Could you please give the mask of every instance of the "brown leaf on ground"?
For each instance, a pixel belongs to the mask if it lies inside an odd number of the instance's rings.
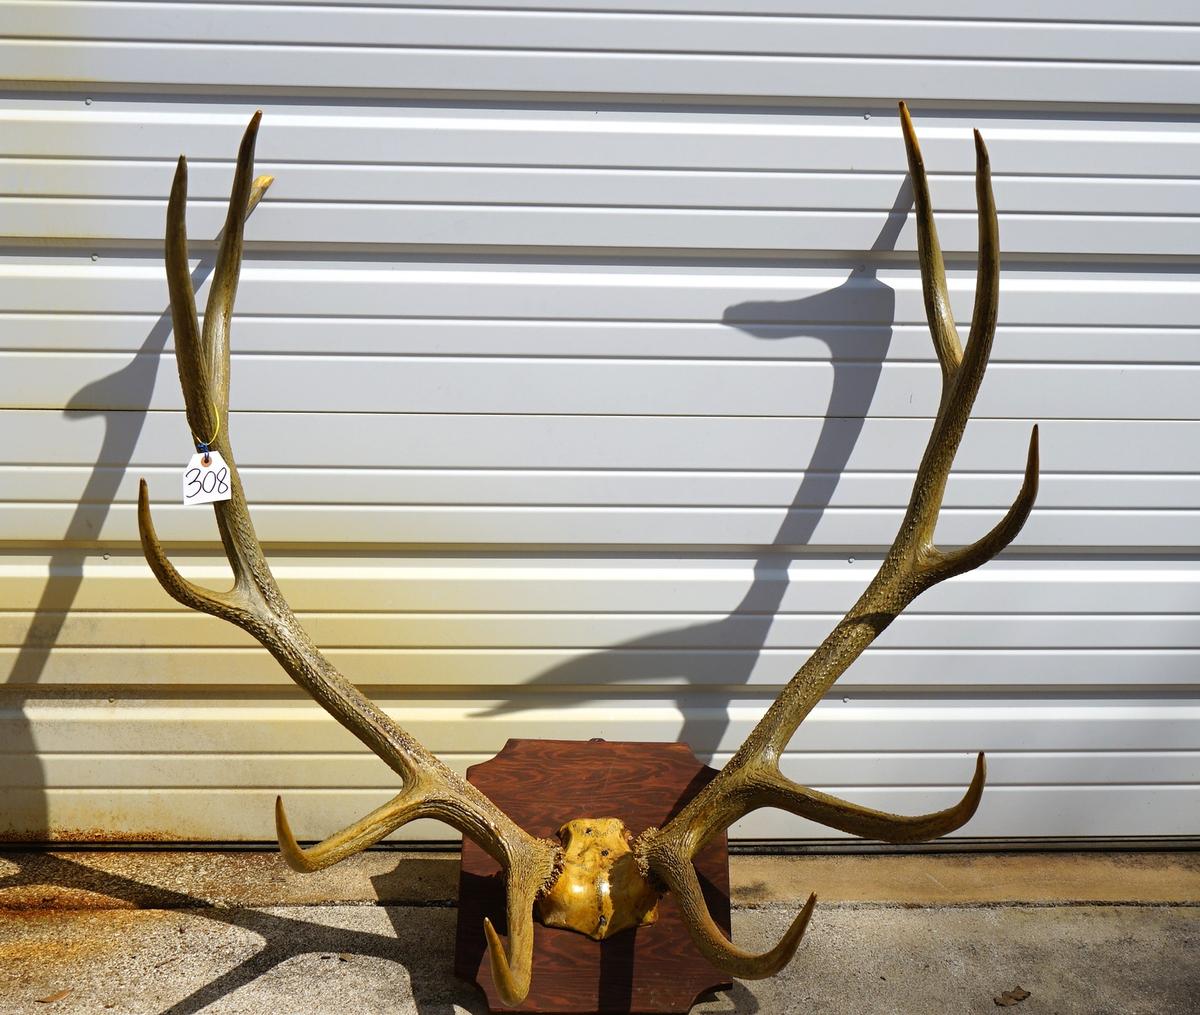
[[[1003,1007],[1009,1007],[1017,1004],[1029,997],[1031,993],[1022,989],[1019,985],[1008,991],[1006,991],[993,998],[994,1004]]]
[[[50,1004],[62,1000],[72,993],[72,988],[66,988],[57,991],[45,997],[41,998],[35,999],[36,1003],[43,1004]]]

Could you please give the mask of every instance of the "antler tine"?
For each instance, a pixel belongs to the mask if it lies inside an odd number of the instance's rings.
[[[176,601],[189,608],[238,623],[244,620],[244,601],[238,589],[223,593],[205,589],[183,577],[169,560],[155,530],[149,500],[148,486],[144,478],[139,481],[138,521],[139,533],[144,555],[159,583]]]
[[[239,280],[245,229],[253,186],[253,160],[258,130],[261,120],[261,111],[255,111],[247,127],[240,146],[227,214],[205,311],[202,337],[210,387],[219,412],[227,412],[229,387],[229,328]]]
[[[1034,427],[1021,491],[1000,522],[975,544],[949,552],[936,550],[933,537],[949,473],[988,362],[997,316],[999,268],[998,228],[987,151],[977,130],[975,136],[980,249],[974,315],[966,348],[961,348],[950,309],[943,262],[932,215],[923,161],[906,107],[901,102],[900,111],[914,189],[922,286],[931,334],[943,375],[942,397],[901,527],[879,570],[861,597],[791,680],[725,768],[663,828],[644,833],[636,848],[653,875],[686,900],[685,913],[695,943],[721,968],[739,977],[767,976],[787,962],[800,940],[812,900],[780,944],[764,955],[754,957],[734,947],[715,926],[700,894],[691,860],[709,838],[752,810],[772,806],[847,832],[894,842],[924,841],[951,832],[971,819],[979,804],[986,775],[985,759],[980,753],[972,782],[960,802],[944,810],[920,816],[898,816],[857,805],[794,783],[781,774],[778,761],[801,722],[847,668],[915,597],[935,583],[984,563],[1015,539],[1028,516],[1037,493],[1038,438]]]
[[[897,815],[858,805],[795,783],[776,772],[772,775],[774,784],[768,792],[770,806],[796,814],[814,822],[858,836],[894,843],[925,842],[945,835],[964,825],[975,813],[980,802],[986,778],[986,759],[982,752],[977,755],[975,770],[967,791],[957,803],[943,810],[921,815]]]
[[[188,173],[186,158],[181,155],[178,161],[168,205],[165,251],[166,271],[181,384],[186,389],[202,380],[208,364],[200,352],[214,343],[207,339],[202,343],[189,264],[186,225],[186,208]],[[244,223],[260,202],[274,181],[272,175],[260,175],[244,187],[236,180],[227,220],[220,234],[217,274],[222,280],[233,268],[232,292],[228,282],[214,282],[206,313],[205,331],[215,330],[217,318],[224,317],[220,338],[226,338],[240,261]],[[214,423],[210,412],[223,407],[197,406],[194,420],[189,406],[189,422],[196,432],[211,433]],[[259,116],[257,112],[242,142],[246,159],[239,158],[239,167],[252,165],[254,139]],[[219,292],[229,295],[223,315],[215,312],[214,295]],[[222,402],[227,405],[227,354],[225,383],[213,383],[214,393],[225,392]],[[234,215],[235,199],[244,191],[244,199],[235,205],[242,210]],[[209,365],[207,377],[215,379],[216,371]]]
[[[498,991],[508,1004],[517,1003],[527,995],[531,981],[534,938],[533,904],[543,882],[539,881],[537,871],[526,870],[514,865],[509,868],[506,878],[506,916],[509,944],[505,950],[490,920],[485,918],[484,929],[488,950],[491,974]]]
[[[917,228],[918,254],[923,285],[924,302],[934,344],[942,368],[944,380],[948,380],[962,360],[962,349],[950,304],[943,259],[934,218],[923,158],[909,112],[905,103],[900,101],[899,109],[914,195],[914,205]]]
[[[139,490],[139,526],[144,552],[154,574],[170,595],[188,607],[231,621],[252,634],[273,655],[290,677],[402,778],[403,790],[396,798],[320,844],[304,849],[296,842],[280,800],[276,808],[277,831],[284,859],[297,871],[316,871],[370,846],[408,821],[423,817],[443,820],[480,844],[507,872],[510,950],[504,952],[492,927],[485,928],[501,995],[510,1006],[522,1002],[528,991],[532,965],[532,907],[535,896],[554,879],[560,859],[560,844],[529,835],[477,789],[431,754],[339,673],[319,652],[295,617],[274,580],[255,533],[229,439],[229,425],[219,425],[228,413],[229,359],[228,335],[240,266],[245,219],[271,183],[271,177],[252,178],[254,145],[261,114],[256,113],[248,124],[239,152],[227,218],[202,332],[197,324],[194,294],[188,264],[185,220],[187,177],[186,160],[180,159],[168,204],[166,258],[178,365],[189,425],[221,455],[228,467],[231,498],[213,505],[218,527],[235,580],[233,589],[222,594],[206,590],[183,578],[167,558],[155,531],[144,479]]]
[[[292,833],[281,795],[276,798],[275,816],[277,836],[281,852],[289,867],[300,873],[313,873],[333,865],[372,846],[409,821],[435,815],[423,812],[424,800],[413,800],[410,792],[406,790],[390,801],[371,812],[353,824],[313,846],[306,848],[301,847]]]
[[[660,875],[678,901],[681,913],[698,948],[708,961],[722,970],[741,979],[760,979],[772,976],[787,965],[799,946],[811,919],[817,898],[815,894],[811,894],[805,905],[776,945],[766,953],[756,954],[742,950],[732,943],[712,918],[693,865],[687,862],[663,868]]]
[[[933,550],[931,558],[927,564],[925,580],[928,586],[977,568],[995,556],[1010,544],[1023,527],[1033,508],[1039,487],[1039,429],[1036,424],[1032,427],[1024,476],[1018,495],[1002,519],[984,536],[975,542],[952,551]]]
[[[204,381],[204,361],[199,355],[201,347],[194,292],[189,263],[186,224],[186,211],[188,172],[186,159],[182,154],[178,160],[168,203],[165,239],[165,263],[178,371],[186,402],[188,389]],[[194,419],[190,403],[186,408],[189,423],[195,433],[213,433],[212,407],[200,407],[203,414]]]

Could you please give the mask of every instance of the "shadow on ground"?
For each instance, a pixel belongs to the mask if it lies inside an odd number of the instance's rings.
[[[51,885],[82,904],[72,911],[38,904],[36,892],[22,893],[30,907],[0,911],[0,926],[10,921],[27,929],[33,920],[62,921],[83,916],[97,917],[95,933],[113,948],[133,946],[137,935],[112,941],[120,927],[105,928],[106,915],[115,922],[131,912],[168,911],[192,921],[200,919],[241,929],[261,940],[261,946],[174,1003],[153,1009],[159,1015],[196,1015],[294,959],[316,955],[319,961],[338,963],[367,957],[401,965],[407,972],[412,1009],[420,1015],[454,1015],[464,1010],[473,1014],[487,1011],[475,988],[456,980],[451,969],[454,950],[453,910],[444,903],[427,907],[387,907],[387,915],[395,935],[327,924],[294,915],[308,910],[319,915],[325,907],[236,908],[85,865],[62,855],[43,853],[0,853],[0,892]],[[0,945],[6,975],[41,977],[54,974],[56,951],[31,948],[6,955],[6,945]],[[52,932],[56,944],[63,945],[62,929]],[[33,961],[34,969],[21,970],[22,958]],[[47,892],[48,903],[62,893]],[[280,875],[287,878],[286,869],[279,860]],[[79,948],[66,947],[68,957]]]

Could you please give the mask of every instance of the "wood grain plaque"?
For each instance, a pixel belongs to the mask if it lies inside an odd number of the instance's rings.
[[[729,980],[709,964],[694,946],[670,893],[660,901],[658,922],[599,942],[577,933],[536,923],[532,986],[528,998],[515,1010],[503,1005],[494,989],[486,956],[482,924],[487,915],[501,935],[507,935],[504,883],[497,864],[472,842],[465,839],[461,859],[455,973],[479,986],[488,998],[490,1010],[587,1015],[686,1013],[703,994],[732,986]],[[469,768],[467,778],[532,835],[552,838],[563,823],[578,817],[620,817],[636,836],[648,827],[661,826],[718,773],[698,761],[686,744],[556,741],[511,739],[493,760]],[[723,834],[698,854],[695,863],[713,918],[727,934],[731,931],[727,840]]]

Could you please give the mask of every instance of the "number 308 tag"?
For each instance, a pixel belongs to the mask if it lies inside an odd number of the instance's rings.
[[[182,478],[183,502],[185,506],[214,503],[231,499],[232,493],[228,467],[219,453],[215,451],[208,451],[209,464],[204,463],[205,455],[199,452],[192,456],[184,470]]]

